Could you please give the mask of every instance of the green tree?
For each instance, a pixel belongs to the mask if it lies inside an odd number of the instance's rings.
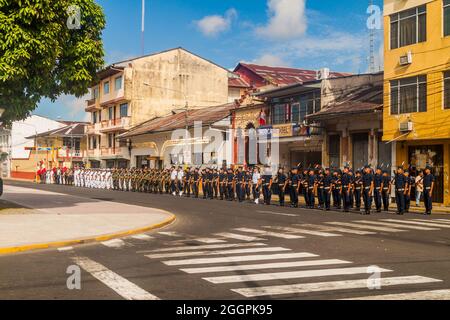
[[[105,18],[102,8],[92,0],[0,0],[0,107],[6,110],[1,120],[6,123],[27,117],[37,106],[42,97],[48,98],[54,101],[61,95],[66,94],[80,97],[86,94],[90,85],[96,80],[96,73],[104,64],[104,53],[102,39],[102,32],[105,27]]]

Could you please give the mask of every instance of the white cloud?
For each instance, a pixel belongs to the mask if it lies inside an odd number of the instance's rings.
[[[218,15],[214,15],[206,16],[200,20],[194,22],[198,28],[205,36],[212,37],[216,36],[221,33],[229,30],[233,21],[237,16],[237,11],[232,8],[227,11],[224,16]]]
[[[281,57],[274,54],[266,53],[264,54],[263,54],[257,58],[249,62],[255,64],[269,66],[285,67],[289,67],[291,65]]]
[[[272,40],[284,40],[297,38],[305,34],[307,27],[307,21],[305,9],[305,0],[268,0],[269,16],[269,20],[267,25],[256,29],[256,32],[259,36],[266,37]]]

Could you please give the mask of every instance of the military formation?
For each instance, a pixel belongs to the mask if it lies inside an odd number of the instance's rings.
[[[75,186],[129,192],[135,192],[172,195],[208,199],[217,199],[231,201],[262,203],[268,205],[272,204],[272,195],[277,195],[279,206],[286,206],[286,196],[289,196],[290,207],[299,208],[299,199],[303,199],[304,206],[309,209],[340,210],[347,212],[355,209],[363,214],[371,214],[373,209],[377,212],[388,211],[393,198],[397,206],[397,214],[402,215],[410,211],[411,201],[415,197],[417,206],[422,196],[425,204],[425,214],[431,214],[432,206],[432,196],[435,179],[428,165],[421,173],[414,168],[406,170],[401,166],[391,176],[390,172],[379,167],[374,170],[369,165],[355,171],[346,165],[343,170],[326,168],[317,165],[311,168],[294,167],[287,173],[284,168],[273,173],[270,167],[242,169],[220,168],[188,168],[174,167],[162,170],[152,169],[91,169],[75,168],[73,180]]]

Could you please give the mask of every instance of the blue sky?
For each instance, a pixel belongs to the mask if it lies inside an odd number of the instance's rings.
[[[172,0],[146,0],[146,16],[145,53],[155,52],[181,46],[227,68],[233,68],[241,61],[277,66],[289,66],[308,69],[317,69],[328,67],[335,71],[351,72],[355,73],[368,71],[369,41],[369,31],[366,25],[369,15],[366,11],[370,0]],[[107,26],[104,33],[105,60],[107,64],[141,55],[141,0],[96,0],[104,9],[107,21]],[[63,119],[84,120],[86,116],[84,109],[84,99],[65,96],[53,103],[44,99],[34,113],[55,119],[59,117]],[[379,63],[382,55],[382,30],[376,30],[376,53],[377,69],[382,68]],[[374,0],[374,4],[382,8],[382,0]]]

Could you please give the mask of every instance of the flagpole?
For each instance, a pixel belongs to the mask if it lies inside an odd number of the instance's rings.
[[[141,51],[142,55],[144,55],[145,49],[145,0],[142,0],[142,16],[141,33]]]

